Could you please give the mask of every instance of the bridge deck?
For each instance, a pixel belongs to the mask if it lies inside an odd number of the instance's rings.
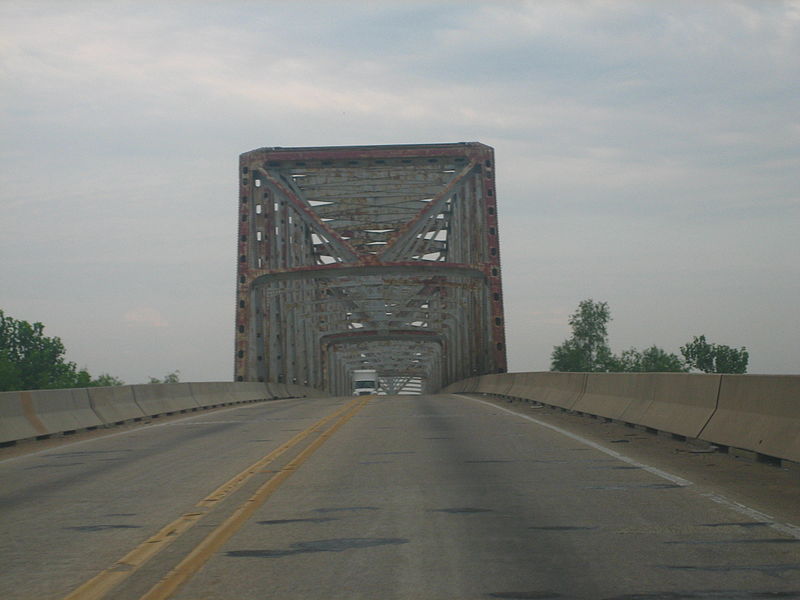
[[[0,598],[61,598],[97,576],[79,597],[138,598],[557,598],[762,597],[769,593],[800,593],[800,532],[784,523],[800,519],[800,486],[791,473],[764,465],[736,462],[732,457],[675,451],[679,443],[615,425],[519,408],[537,421],[510,413],[506,407],[457,396],[412,396],[351,399],[285,400],[191,416],[5,459],[0,462],[2,521]],[[772,518],[725,502],[719,494],[773,514]],[[172,534],[157,535],[168,524]],[[571,429],[571,437],[552,428]]]

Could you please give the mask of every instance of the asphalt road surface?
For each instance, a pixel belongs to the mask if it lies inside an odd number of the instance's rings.
[[[763,507],[743,505],[686,475],[627,455],[630,444],[598,443],[577,430],[539,420],[535,412],[458,396],[375,397],[277,401],[206,413],[44,446],[29,445],[23,455],[0,455],[0,598],[7,599],[332,599],[710,599],[800,598],[800,530],[796,526],[800,506],[784,507],[780,518],[763,514]],[[797,483],[769,465],[753,466],[781,490]]]

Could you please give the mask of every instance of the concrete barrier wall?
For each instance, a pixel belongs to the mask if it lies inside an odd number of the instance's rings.
[[[480,377],[476,376],[455,382],[449,385],[439,393],[466,393],[475,392],[480,381]]]
[[[177,383],[173,384],[155,384],[133,385],[133,393],[135,401],[144,413],[153,416],[191,410],[197,410],[199,406],[193,397],[189,383]]]
[[[474,392],[477,388],[480,382],[480,377],[472,377],[465,381],[469,382],[465,389],[461,391],[468,392]]]
[[[513,383],[507,395],[535,401],[550,405],[568,409],[572,409],[584,391],[587,377],[585,373],[536,372],[532,373],[521,373],[515,374]]]
[[[653,395],[653,376],[642,374],[599,373],[587,374],[585,391],[574,405],[573,410],[617,420],[635,423],[637,417],[643,413],[652,401]],[[626,413],[628,418],[622,418]]]
[[[194,400],[200,408],[212,407],[232,403],[238,401],[234,391],[234,384],[230,382],[202,382],[200,383],[189,383],[191,394]],[[263,383],[261,384],[262,392],[264,389]]]
[[[698,438],[716,409],[722,375],[711,374],[663,373],[654,375],[653,399],[643,414],[637,416],[636,423],[647,427],[680,435],[689,438]],[[628,415],[623,413],[623,418],[627,420]]]
[[[103,423],[108,425],[141,418],[147,416],[135,401],[132,386],[113,386],[109,387],[102,387],[88,388],[88,393],[91,405],[95,413]]]
[[[308,397],[310,390],[304,386],[295,384],[287,384],[286,387],[288,392],[291,397]]]
[[[203,382],[195,383],[158,384],[51,390],[0,392],[0,444],[77,430],[110,425],[141,418],[224,405],[281,398],[304,397],[310,398],[328,396],[327,392],[304,386],[250,382]]]
[[[501,374],[489,374],[480,376],[476,391],[482,393],[488,393],[502,395],[506,395],[508,391],[513,383],[513,374],[503,373]]]
[[[20,439],[25,439],[47,434],[47,430],[44,425],[35,414],[29,394],[24,401],[21,392],[0,392],[0,443],[5,443]]]
[[[309,387],[305,386],[297,386],[304,397],[311,398],[315,398],[330,397],[330,394],[324,391]]]
[[[287,388],[287,384],[270,382],[266,384],[272,395],[276,398],[289,398],[290,394]]]
[[[575,373],[536,372],[532,373],[492,374],[452,383],[442,393],[479,393],[515,397],[633,424],[725,446],[740,448],[768,456],[800,462],[800,376],[762,375],[714,375],[678,373]]]
[[[262,382],[238,382],[228,385],[232,386],[232,396],[236,402],[249,402],[268,399],[276,399],[278,397],[268,385]]]
[[[713,443],[742,448],[766,455],[800,462],[800,377],[775,375],[722,375],[718,407],[699,438]]]
[[[20,395],[24,405],[29,402],[35,416],[44,427],[46,434],[53,434],[62,432],[102,426],[103,423],[93,410],[90,403],[87,390],[83,388],[78,389],[22,391]]]

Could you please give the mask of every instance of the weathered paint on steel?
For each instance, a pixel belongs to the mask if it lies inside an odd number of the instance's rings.
[[[338,394],[349,392],[351,370],[358,368],[377,369],[387,391],[433,391],[463,377],[505,371],[506,362],[493,149],[481,143],[295,148],[262,148],[240,155],[240,183],[235,374],[236,380],[298,383],[324,388]]]

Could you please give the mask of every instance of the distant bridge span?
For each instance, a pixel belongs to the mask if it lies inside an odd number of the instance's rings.
[[[431,392],[466,377],[506,371],[506,356],[494,172],[493,148],[475,142],[450,144],[290,148],[264,148],[241,154],[235,366],[235,380],[302,384],[340,394],[350,393],[350,372],[357,368],[376,368],[388,393],[407,391]]]

